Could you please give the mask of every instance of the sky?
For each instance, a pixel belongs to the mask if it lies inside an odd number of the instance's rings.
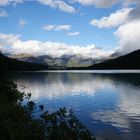
[[[60,57],[63,55],[70,55],[79,54],[86,57],[91,57],[95,58],[102,57],[107,57],[116,52],[123,54],[125,54],[135,50],[140,49],[139,41],[140,39],[140,0],[0,0],[0,48],[2,52],[14,54],[19,54],[24,53],[36,55],[50,55],[56,57]]]

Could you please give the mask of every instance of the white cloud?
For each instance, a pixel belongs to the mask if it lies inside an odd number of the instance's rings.
[[[8,15],[7,11],[0,9],[0,17],[4,17],[8,16]]]
[[[19,19],[19,28],[23,28],[27,23],[24,19]]]
[[[140,4],[140,0],[73,0],[73,2],[77,2],[85,6],[92,6],[93,5],[98,8],[107,8],[112,6],[116,4],[120,4],[122,6],[128,6],[133,5]]]
[[[63,24],[65,25],[47,25],[43,26],[43,28],[41,29],[46,30],[52,30],[57,31],[66,30],[70,30],[71,29],[71,25]]]
[[[118,37],[119,41],[118,47],[116,48],[118,52],[123,53],[121,54],[128,53],[135,50],[140,49],[140,43],[139,45],[140,39],[140,18],[139,20],[135,20],[127,23],[119,27],[115,33],[114,34]]]
[[[129,8],[124,8],[119,10],[114,13],[110,14],[110,16],[101,18],[102,19],[96,20],[98,19],[94,19],[89,23],[92,25],[96,26],[100,28],[107,28],[114,27],[118,27],[114,34],[118,39],[118,46],[113,50],[117,52],[121,55],[123,55],[139,49],[140,49],[139,41],[140,39],[140,1],[138,0],[127,0],[122,3],[122,5]],[[130,5],[131,5],[134,4],[132,9],[131,7],[130,9]]]
[[[119,1],[117,0],[74,0],[74,1],[79,3],[85,6],[89,6],[94,5],[95,7],[102,8],[106,8],[111,6],[117,3]]]
[[[55,29],[56,31],[65,30],[70,30],[71,29],[71,25],[58,25],[60,26],[56,26]]]
[[[98,20],[99,19],[94,19],[89,23],[92,25],[96,26],[100,28],[108,28],[118,26],[122,24],[123,24],[129,20],[129,14],[132,9],[133,8],[123,8],[125,9],[121,9],[117,11],[114,13],[110,14],[110,16],[106,17],[104,17]]]
[[[45,25],[45,27],[44,25],[42,29],[45,30],[54,30],[56,26],[54,25]]]
[[[128,6],[129,5],[136,4],[140,4],[140,1],[138,0],[125,0],[124,2],[123,0],[123,5]]]
[[[14,45],[14,42],[17,42],[19,39],[20,35],[6,34],[0,33],[0,49],[3,49],[1,48],[5,46],[9,47]]]
[[[69,5],[63,1],[61,0],[38,0],[40,3],[51,7],[52,8],[56,8],[64,12],[71,13],[75,13],[76,12],[75,8],[70,5]]]
[[[75,36],[79,35],[79,32],[77,31],[75,32],[70,32],[66,34],[69,36]]]
[[[11,1],[14,7],[16,4],[20,4],[24,2],[26,0],[11,0],[10,3]]]
[[[46,41],[48,42],[43,42],[36,40],[32,40],[24,41],[20,40],[19,35],[7,34],[2,34],[1,32],[0,37],[0,43],[1,49],[3,52],[7,52],[15,54],[20,54],[22,53],[29,54],[31,51],[33,55],[49,55],[55,57],[60,57],[63,55],[80,55],[84,57],[93,58],[101,58],[110,56],[113,52],[111,51],[105,51],[102,49],[97,48],[95,45],[80,46],[78,45],[70,45],[63,43],[58,42],[54,42]]]
[[[10,4],[11,4],[15,5],[19,3],[23,3],[25,1],[23,0],[0,0],[0,6],[6,6]]]
[[[121,1],[123,3],[120,5],[125,6],[125,7],[107,16],[100,19],[94,19],[89,23],[92,25],[96,26],[100,28],[105,28],[116,27],[118,28],[114,34],[119,39],[118,43],[118,47],[114,49],[122,53],[122,54],[127,53],[128,53],[137,49],[140,49],[139,43],[140,37],[140,1],[138,0],[128,0],[124,1],[120,0],[116,1],[117,0],[74,0],[74,1],[86,6],[87,5],[93,5],[97,7],[107,7]],[[15,46],[17,46],[17,52],[23,51],[28,52],[31,48],[29,49],[30,48],[26,45],[31,45],[33,49],[35,47],[31,44],[33,44],[36,46],[34,50],[34,53],[42,53],[61,56],[61,55],[66,54],[74,54],[78,53],[82,55],[83,51],[85,56],[90,56],[101,57],[101,55],[105,56],[109,56],[110,52],[108,53],[107,53],[101,49],[96,48],[92,47],[95,45],[88,45],[83,47],[79,46],[75,46],[57,42],[43,42],[35,40],[23,41],[20,40],[19,37],[11,34],[8,35],[4,34],[0,34],[0,46],[4,46],[3,44],[7,43],[6,44],[5,46],[12,46],[10,47],[13,52],[16,52]],[[53,8],[56,8],[65,12],[69,12],[72,13],[76,12],[75,8],[72,7],[72,6],[61,0],[37,0],[42,4],[47,5]],[[48,30],[59,31],[63,30],[68,31],[70,31],[66,34],[70,36],[75,36],[79,34],[79,32],[70,32],[71,28],[71,25],[63,24],[65,25],[46,25],[41,29]],[[0,6],[5,6],[11,4],[13,5],[18,3],[22,3],[25,1],[23,0],[0,0]],[[19,23],[19,27],[22,28],[26,25],[26,21],[20,18]],[[6,11],[2,10],[0,10],[0,17],[4,17],[8,15]],[[49,47],[49,51],[45,51],[48,46],[50,46],[55,49],[51,51]],[[16,44],[23,46],[19,49],[17,45]],[[129,7],[134,3],[133,8]],[[23,47],[25,49],[23,50],[22,48]],[[26,51],[26,48],[27,48],[28,51]],[[42,48],[39,46],[43,46]],[[6,38],[7,40],[3,39]],[[15,42],[12,41],[15,40]],[[26,46],[25,48],[24,45]],[[56,50],[58,49],[59,51]]]
[[[9,4],[9,0],[0,0],[0,6],[5,6]]]

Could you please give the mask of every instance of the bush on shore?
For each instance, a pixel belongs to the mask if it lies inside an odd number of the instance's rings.
[[[74,115],[72,111],[73,110],[68,110],[65,108],[60,108],[58,111],[51,113],[47,111],[44,111],[44,107],[41,105],[39,106],[42,111],[43,109],[43,111],[42,115],[38,118],[34,118],[33,116],[33,112],[36,106],[34,102],[28,100],[27,104],[23,106],[22,102],[25,98],[28,99],[30,98],[31,94],[26,94],[23,92],[18,91],[17,86],[5,76],[1,72],[0,77],[0,140],[95,140],[95,138],[89,131]]]

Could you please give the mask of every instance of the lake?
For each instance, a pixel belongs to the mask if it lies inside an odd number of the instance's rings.
[[[41,72],[15,72],[11,74],[12,79],[18,84],[18,88],[22,91],[31,92],[32,94],[31,100],[35,101],[37,105],[43,104],[46,110],[54,111],[61,107],[66,107],[73,110],[75,115],[84,123],[91,132],[96,136],[97,140],[105,140],[106,136],[110,140],[140,140],[140,71],[45,71]],[[40,112],[38,107],[35,113],[36,118]]]

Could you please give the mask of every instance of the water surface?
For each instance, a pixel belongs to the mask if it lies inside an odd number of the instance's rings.
[[[46,110],[52,111],[56,110],[60,107],[65,107],[73,109],[76,116],[94,133],[98,140],[105,140],[106,136],[110,140],[140,140],[140,75],[138,71],[134,73],[131,71],[115,71],[117,72],[109,71],[104,72],[82,71],[68,71],[50,71],[46,72],[26,72],[22,73],[16,72],[17,73],[12,73],[12,77],[17,84],[19,89],[32,93],[32,98],[38,105],[43,104]],[[35,115],[39,115],[37,108]]]

